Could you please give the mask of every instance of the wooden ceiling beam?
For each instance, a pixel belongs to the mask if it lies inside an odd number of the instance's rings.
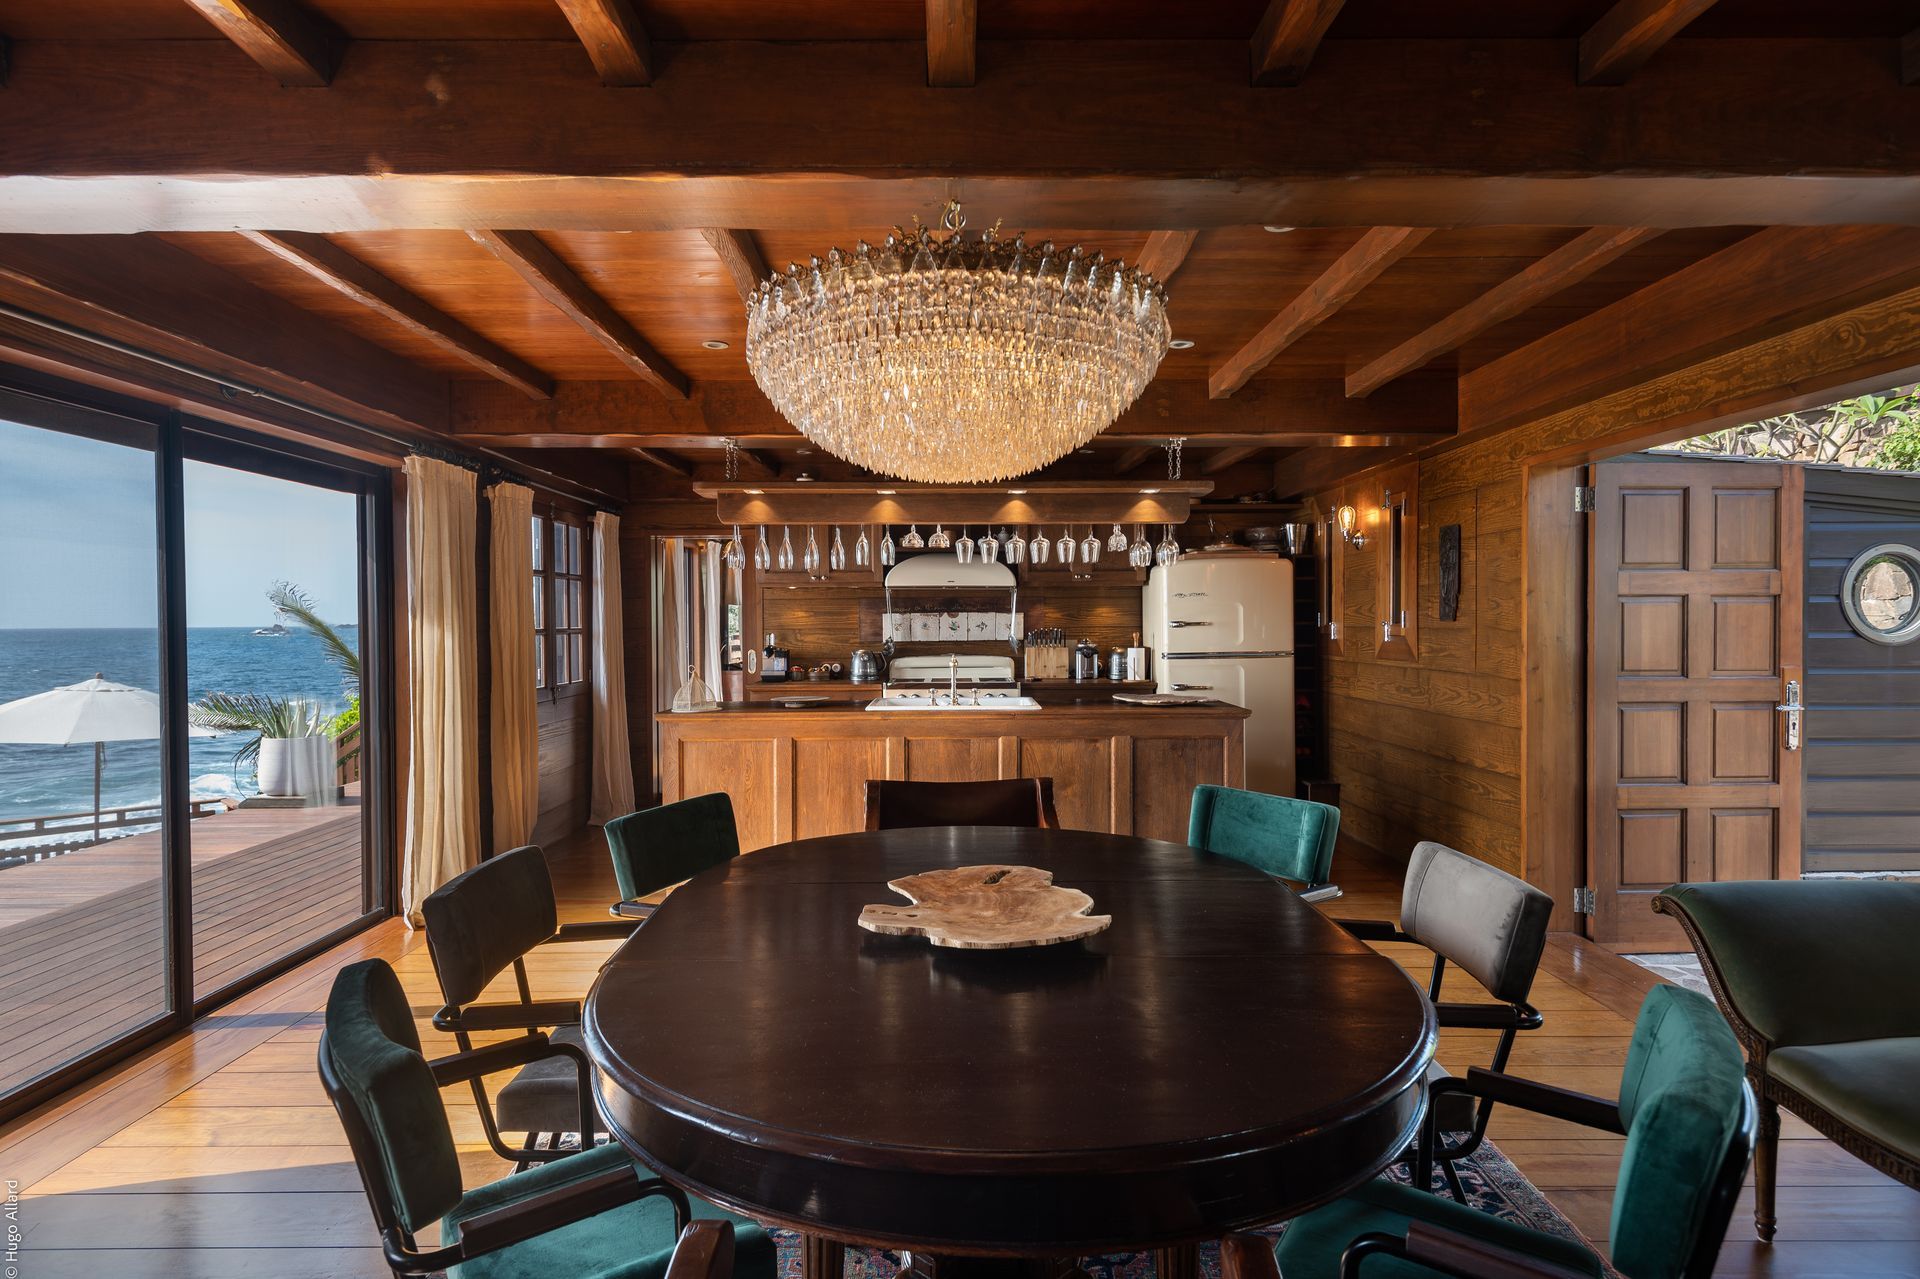
[[[264,251],[526,394],[539,400],[553,394],[553,381],[534,367],[440,310],[322,236],[303,232],[242,231],[238,234]]]
[[[1197,238],[1198,232],[1193,230],[1178,231],[1155,231],[1151,233],[1135,264],[1138,269],[1148,272],[1164,285],[1185,261]]]
[[[1112,473],[1116,475],[1125,475],[1137,469],[1158,454],[1163,453],[1163,446],[1154,444],[1144,444],[1127,447],[1114,460],[1111,467]]]
[[[1900,42],[1900,81],[1904,85],[1920,84],[1920,28],[1915,28],[1904,35]]]
[[[444,429],[448,414],[449,380],[174,245],[150,236],[0,236],[0,301],[201,370],[240,387],[256,387],[378,428],[434,434]],[[238,404],[249,402],[244,390],[233,397]],[[521,404],[530,402],[517,391],[508,393]]]
[[[641,461],[655,468],[684,479],[691,479],[695,473],[695,467],[684,460],[662,450],[642,447],[631,447],[626,451]]]
[[[1769,227],[1463,376],[1458,383],[1461,434],[1481,434],[1533,421],[1920,285],[1920,228],[1870,226],[1833,228]]]
[[[1687,75],[1642,77],[1631,106],[1573,83],[1567,41],[1376,40],[1321,64],[1300,92],[1247,92],[1241,41],[1081,41],[995,42],[993,73],[967,94],[927,94],[919,43],[696,42],[675,48],[672,94],[611,94],[583,70],[570,41],[360,42],[352,49],[350,93],[288,94],[215,41],[43,41],[0,99],[0,231],[64,234],[258,227],[326,232],[495,226],[606,231],[741,227],[838,232],[936,216],[951,195],[1011,227],[1101,229],[1485,224],[1697,226],[1750,225],[1759,210],[1772,223],[1920,223],[1920,118],[1888,67],[1888,40],[1689,40]],[[1048,146],[1031,146],[1033,120],[1048,119]],[[428,111],[432,127],[396,128]],[[885,143],[911,132],[911,153]]]
[[[1582,85],[1619,85],[1625,83],[1672,38],[1713,4],[1716,0],[1619,0],[1581,37],[1578,52],[1578,79]]]
[[[927,43],[927,84],[931,87],[973,87],[976,75],[977,19],[977,0],[925,0]]]
[[[584,46],[603,85],[610,87],[643,87],[651,84],[653,78],[652,55],[649,37],[629,0],[557,0],[558,5]]]
[[[1603,227],[1588,230],[1463,307],[1349,375],[1345,384],[1349,396],[1363,397],[1396,378],[1413,371],[1501,323],[1520,314],[1661,233],[1658,229]]]
[[[287,87],[323,87],[330,84],[345,38],[326,20],[293,0],[185,0],[188,4],[245,54]]]
[[[474,229],[469,235],[522,277],[542,297],[612,352],[620,361],[670,399],[685,400],[689,391],[686,377],[646,341],[644,337],[532,231]]]
[[[767,279],[770,273],[755,237],[750,231],[724,228],[701,228],[700,233],[713,250],[728,274],[743,302],[750,300],[759,283]]]
[[[1391,443],[1428,444],[1452,438],[1457,402],[1452,379],[1406,377],[1365,400],[1348,399],[1339,380],[1261,380],[1226,402],[1210,400],[1203,381],[1156,379],[1115,424],[1095,438],[1092,447],[1115,450],[1144,446],[1156,451],[1171,434],[1186,436],[1191,450],[1251,444],[1270,446],[1333,444],[1355,447]],[[477,441],[492,438],[517,446],[720,448],[724,438],[735,438],[743,448],[793,449],[810,445],[750,381],[700,381],[685,401],[668,401],[632,381],[558,382],[552,400],[535,402],[490,381],[457,380],[452,388],[455,433]]]
[[[1265,451],[1266,445],[1247,445],[1222,449],[1208,456],[1202,463],[1200,469],[1202,474],[1211,475],[1219,473],[1248,460]]]
[[[1289,346],[1338,311],[1402,257],[1414,250],[1432,231],[1425,228],[1379,227],[1369,230],[1239,350],[1209,373],[1209,393],[1214,400],[1229,397]]]
[[[1252,80],[1257,86],[1296,86],[1305,75],[1324,36],[1343,6],[1345,0],[1271,0],[1251,41]]]
[[[1279,459],[1274,468],[1274,494],[1280,500],[1318,493],[1364,471],[1409,454],[1414,451],[1406,446],[1362,448],[1308,448]]]

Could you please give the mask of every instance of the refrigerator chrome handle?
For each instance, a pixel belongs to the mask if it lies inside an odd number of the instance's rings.
[[[1199,691],[1213,691],[1214,686],[1203,684],[1175,683],[1170,684],[1170,690],[1176,692]]]
[[[1211,621],[1197,620],[1170,620],[1165,624],[1170,628],[1209,627],[1213,625]]]

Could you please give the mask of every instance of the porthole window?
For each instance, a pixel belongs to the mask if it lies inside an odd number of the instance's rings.
[[[1882,544],[1862,552],[1849,563],[1841,584],[1841,602],[1849,625],[1861,636],[1876,643],[1892,645],[1909,643],[1920,637],[1920,550],[1901,544]]]

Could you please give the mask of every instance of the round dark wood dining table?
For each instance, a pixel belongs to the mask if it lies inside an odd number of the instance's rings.
[[[827,837],[762,848],[680,886],[604,967],[585,1005],[585,1037],[612,1132],[641,1162],[681,1188],[757,1220],[802,1231],[808,1272],[836,1276],[845,1243],[898,1248],[922,1255],[1054,1258],[1157,1249],[1163,1273],[1191,1272],[1194,1243],[1284,1218],[1341,1194],[1384,1168],[1413,1136],[1437,1031],[1429,1005],[1404,972],[1332,923],[1280,882],[1241,864],[1174,843],[1084,831],[935,826]],[[969,951],[862,931],[855,922],[867,903],[903,904],[887,882],[936,867],[1030,864],[1087,893],[1113,926],[1086,940],[1043,948]]]

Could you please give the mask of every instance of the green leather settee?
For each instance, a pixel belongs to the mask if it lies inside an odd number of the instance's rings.
[[[1676,884],[1654,899],[1654,909],[1678,919],[1699,956],[1722,1012],[1746,1051],[1748,1076],[1761,1106],[1755,1164],[1755,1227],[1762,1241],[1774,1238],[1779,1107],[1785,1107],[1869,1165],[1920,1189],[1920,883],[1865,881]]]

